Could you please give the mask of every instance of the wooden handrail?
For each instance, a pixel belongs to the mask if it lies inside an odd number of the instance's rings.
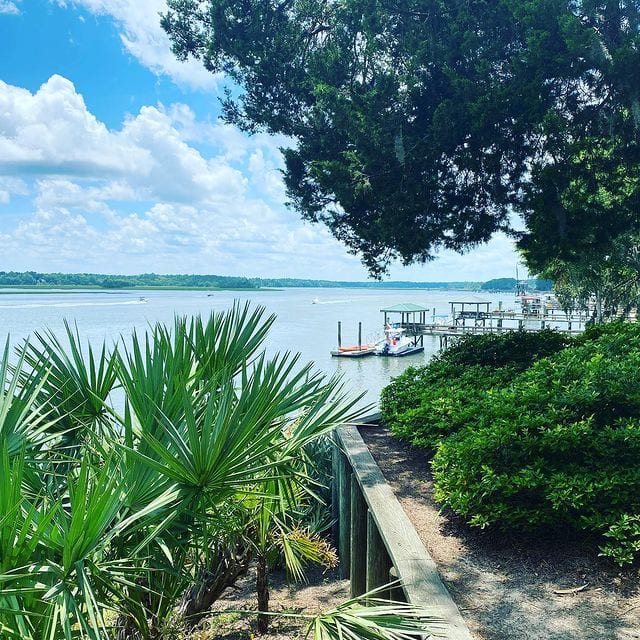
[[[409,603],[427,608],[444,619],[446,626],[446,637],[452,640],[472,640],[472,636],[457,607],[439,576],[436,566],[359,433],[356,425],[345,425],[335,429],[334,466],[334,512],[338,520],[338,545],[343,577],[350,577],[352,594],[356,596],[390,581],[390,568],[401,583],[403,592],[390,594],[395,599],[403,596]],[[364,419],[363,423],[380,422],[379,413]]]

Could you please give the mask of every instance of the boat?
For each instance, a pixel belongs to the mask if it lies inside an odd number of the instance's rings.
[[[375,355],[386,356],[400,357],[422,352],[424,351],[424,347],[416,344],[414,339],[405,334],[405,328],[397,328],[387,325],[384,331],[385,337],[376,344],[374,351]]]
[[[373,355],[377,345],[376,343],[368,343],[370,344],[355,345],[351,346],[339,347],[335,350],[330,352],[333,357],[361,357],[371,355]]]
[[[319,304],[320,302],[319,298],[318,297],[314,297],[311,302],[313,304]]]
[[[148,301],[149,300],[145,297],[141,296],[138,298],[138,302],[143,303],[147,303]]]
[[[521,304],[521,312],[526,315],[541,315],[552,314],[561,311],[561,306],[557,299],[551,294],[532,294],[522,293],[515,302]]]

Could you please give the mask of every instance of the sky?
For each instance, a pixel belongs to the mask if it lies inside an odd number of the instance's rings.
[[[365,281],[368,276],[358,257],[349,254],[324,226],[303,222],[297,212],[287,207],[281,175],[282,160],[279,148],[288,142],[262,133],[251,137],[220,121],[219,99],[226,79],[207,72],[197,61],[177,62],[158,21],[166,0],[0,0],[0,271],[92,272],[116,274],[161,273],[198,273],[255,277],[281,277]],[[426,265],[392,266],[390,277],[395,280],[434,281],[485,280],[496,277],[514,277],[518,258],[509,239],[499,235],[489,243],[462,256],[448,251]]]

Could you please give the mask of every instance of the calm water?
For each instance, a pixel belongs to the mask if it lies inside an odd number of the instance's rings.
[[[362,322],[363,342],[380,336],[383,323],[381,308],[405,302],[423,305],[442,315],[449,313],[449,301],[491,301],[495,307],[502,300],[506,309],[514,307],[514,294],[493,294],[447,291],[329,289],[305,289],[255,292],[215,292],[211,295],[200,291],[74,292],[70,293],[25,293],[5,292],[0,295],[0,338],[3,344],[9,334],[13,344],[46,327],[62,333],[64,318],[77,323],[82,336],[94,344],[115,341],[122,335],[128,336],[133,329],[142,330],[155,321],[171,323],[175,314],[185,315],[202,314],[228,309],[235,299],[248,300],[257,305],[264,305],[269,313],[276,313],[277,319],[266,344],[268,353],[287,350],[301,353],[303,362],[313,361],[317,368],[327,373],[339,372],[345,376],[356,393],[366,392],[366,402],[376,403],[381,389],[408,366],[424,365],[439,346],[438,338],[425,336],[425,353],[401,358],[370,357],[361,359],[331,358],[330,351],[336,347],[338,321],[342,322],[342,345],[357,343],[358,322]],[[148,302],[140,302],[139,296],[144,296]]]

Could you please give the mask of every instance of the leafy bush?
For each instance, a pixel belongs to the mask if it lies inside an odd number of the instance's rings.
[[[477,365],[481,366],[500,367],[510,366],[518,370],[523,370],[530,366],[536,360],[553,354],[570,344],[571,339],[557,331],[547,329],[536,332],[515,331],[501,334],[471,335],[464,336],[447,349],[439,354],[432,362],[450,365],[469,366]]]
[[[408,369],[383,390],[381,398],[381,408],[383,419],[394,434],[420,447],[435,448],[442,438],[461,429],[472,419],[478,403],[491,389],[500,388],[510,383],[516,374],[531,365],[533,361],[556,352],[569,344],[569,339],[555,331],[546,330],[537,333],[513,332],[499,335],[465,336],[437,356],[425,367]]]
[[[568,525],[576,529],[603,534],[608,541],[601,551],[621,563],[632,561],[640,550],[640,400],[640,327],[629,324],[609,326],[580,339],[576,345],[537,362],[516,377],[510,386],[479,395],[466,407],[467,426],[443,441],[433,460],[437,499],[478,526],[494,525],[521,529]]]

